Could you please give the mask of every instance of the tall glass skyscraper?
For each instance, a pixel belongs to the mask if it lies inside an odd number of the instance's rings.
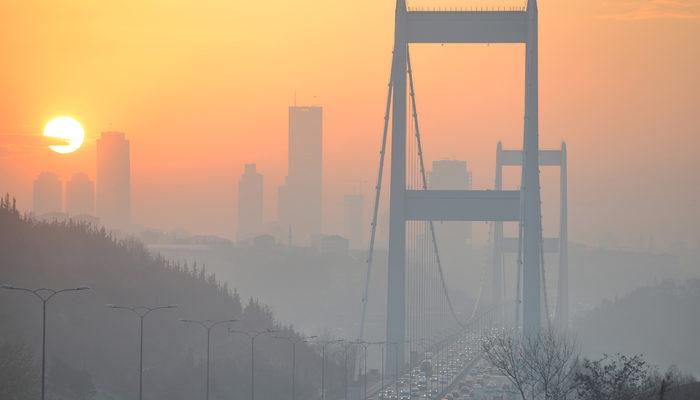
[[[288,174],[284,184],[279,191],[278,208],[279,220],[283,227],[289,229],[292,244],[308,244],[313,236],[321,234],[322,228],[322,116],[323,112],[321,107],[301,107],[293,106],[289,108]]]

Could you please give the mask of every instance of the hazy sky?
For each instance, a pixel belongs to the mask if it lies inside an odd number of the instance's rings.
[[[368,195],[375,175],[392,43],[394,1],[273,0],[263,1],[203,0],[96,1],[0,0],[0,190],[16,194],[21,208],[31,207],[31,181],[42,170],[56,171],[64,180],[78,170],[95,177],[94,142],[102,130],[124,131],[131,142],[134,222],[164,229],[181,227],[194,232],[234,236],[237,183],[245,162],[256,162],[265,179],[267,220],[275,218],[276,191],[286,171],[287,107],[294,102],[323,105],[327,232],[340,231],[340,197],[361,185]],[[694,0],[541,0],[540,6],[540,135],[543,148],[568,142],[570,167],[570,223],[572,240],[595,243],[602,237],[616,236],[623,245],[653,234],[656,244],[685,240],[693,247],[700,245],[699,179],[700,89],[700,1]],[[522,145],[523,47],[514,45],[423,45],[411,47],[419,112],[428,160],[447,157],[468,160],[477,188],[492,186],[496,141],[510,148]],[[70,114],[85,124],[89,142],[75,154],[52,154],[37,136],[48,119],[57,114]],[[556,226],[557,171],[543,172],[546,229]],[[423,0],[412,5],[517,5],[523,2],[458,1],[442,2]]]

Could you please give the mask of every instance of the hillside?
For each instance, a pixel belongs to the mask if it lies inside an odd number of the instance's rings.
[[[137,389],[138,367],[138,318],[127,311],[106,308],[105,304],[148,305],[178,304],[178,310],[161,310],[148,316],[144,325],[144,399],[198,399],[203,393],[203,365],[205,336],[203,329],[179,322],[178,318],[205,319],[238,319],[234,327],[241,330],[277,329],[280,335],[295,336],[293,329],[276,323],[269,308],[254,300],[242,302],[237,292],[220,283],[202,267],[179,264],[151,255],[139,241],[117,240],[104,231],[85,225],[69,223],[42,223],[20,216],[6,197],[0,208],[0,282],[31,288],[41,287],[62,288],[89,285],[93,290],[59,295],[49,302],[47,322],[47,347],[50,387],[59,395],[58,382],[66,369],[87,375],[97,389],[97,398],[133,398]],[[223,326],[212,333],[213,360],[212,399],[248,398],[250,394],[250,342],[246,336],[229,334]],[[40,358],[41,304],[32,294],[0,289],[0,342],[28,342],[34,350],[35,362]],[[256,341],[256,395],[260,398],[279,398],[289,392],[290,347],[288,342],[263,336]],[[301,344],[297,349],[298,377],[297,390],[300,395],[315,393],[320,379],[320,359],[315,349]],[[326,373],[336,377],[334,390],[340,390],[339,366],[330,360],[331,369]]]
[[[610,353],[642,354],[652,363],[664,369],[672,364],[696,376],[700,375],[700,347],[698,343],[700,332],[700,279],[693,279],[681,284],[668,281],[655,285],[638,288],[626,296],[610,301],[606,300],[599,306],[578,320],[575,327],[585,351],[593,354]]]

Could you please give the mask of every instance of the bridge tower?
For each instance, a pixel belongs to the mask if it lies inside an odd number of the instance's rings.
[[[568,265],[568,207],[567,152],[566,143],[562,143],[561,149],[548,149],[539,151],[539,165],[545,167],[552,166],[560,168],[560,225],[558,238],[543,238],[541,249],[545,254],[558,253],[559,257],[558,283],[557,288],[555,319],[556,324],[561,327],[567,327],[569,322]],[[497,221],[494,225],[492,255],[493,300],[494,304],[500,304],[503,300],[501,288],[503,287],[503,255],[508,254],[517,254],[521,251],[519,238],[504,237],[503,230],[503,222]],[[500,142],[497,146],[496,157],[495,190],[502,190],[502,182],[503,168],[509,166],[521,167],[523,163],[523,152],[519,150],[504,150]],[[522,271],[518,271],[518,276],[521,276]],[[520,283],[518,278],[517,284],[519,288]]]
[[[503,11],[441,11],[407,10],[405,0],[397,0],[391,84],[393,89],[390,201],[387,312],[387,341],[398,345],[387,347],[386,360],[398,360],[398,363],[385,362],[388,374],[394,375],[393,365],[404,365],[404,344],[406,340],[406,221],[519,221],[522,227],[523,249],[523,320],[525,333],[537,332],[541,323],[540,296],[540,275],[541,221],[538,149],[538,65],[537,0],[529,0],[526,9]],[[407,82],[408,45],[412,43],[524,43],[526,48],[525,101],[522,183],[520,191],[488,190],[406,190]]]

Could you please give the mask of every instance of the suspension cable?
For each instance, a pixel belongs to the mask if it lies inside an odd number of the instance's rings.
[[[540,211],[540,260],[541,262],[540,267],[541,281],[543,297],[546,318],[548,326],[551,326],[551,321],[549,309],[547,289],[547,283],[545,273],[545,263],[544,254],[543,237],[542,216]],[[541,200],[540,202],[540,208],[541,206]]]
[[[388,90],[381,146],[377,182],[375,189],[375,196],[373,214],[371,225],[371,233],[367,261],[367,269],[365,279],[365,284],[362,302],[362,313],[358,338],[359,342],[363,340],[367,309],[370,281],[372,268],[378,216],[379,205],[381,197],[381,190],[383,175],[389,119],[393,89],[393,70],[394,58],[392,54],[392,64],[388,86]]]
[[[482,307],[484,292],[484,287],[486,284],[487,275],[488,271],[488,264],[482,264],[482,269],[480,277],[479,290],[477,297],[477,300],[472,311],[470,319],[476,317],[477,313]]]
[[[410,94],[415,131],[420,170],[423,190],[428,190],[421,140],[417,113],[411,64],[409,52],[407,47],[406,53],[410,90]],[[447,289],[441,262],[435,233],[433,221],[429,220],[429,227],[432,243],[441,283],[450,313],[457,323],[464,329],[464,324],[459,319],[455,311]]]
[[[515,326],[518,327],[520,323],[520,309],[522,298],[521,291],[522,279],[522,275],[523,259],[522,261],[523,243],[522,239],[523,233],[523,229],[522,222],[519,222],[518,227],[518,250],[516,264],[517,264],[516,283],[516,297],[518,301],[516,304]]]

